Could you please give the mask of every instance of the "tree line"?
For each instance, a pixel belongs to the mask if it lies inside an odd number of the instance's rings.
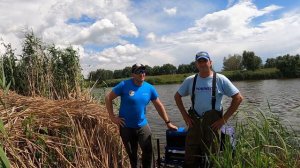
[[[171,64],[165,64],[161,66],[154,66],[152,67],[148,65],[144,65],[146,66],[146,74],[152,76],[163,75],[174,74],[178,74],[191,73],[196,72],[195,64],[196,63],[192,62],[189,64],[182,64],[177,67]],[[89,79],[93,81],[99,80],[100,81],[111,79],[116,79],[129,77],[131,74],[131,67],[126,67],[120,70],[114,70],[114,71],[102,69],[98,69],[89,73]]]
[[[282,56],[278,56],[275,58],[268,58],[263,66],[262,61],[260,57],[255,55],[255,53],[251,51],[244,51],[242,55],[240,55],[236,54],[232,56],[224,57],[223,64],[223,71],[239,71],[248,70],[253,71],[258,69],[269,68],[277,68],[280,72],[282,77],[292,78],[296,77],[300,77],[300,58],[299,54],[293,55],[287,54]]]
[[[294,56],[287,54],[288,55],[279,56],[275,58],[268,58],[264,64],[262,63],[262,59],[258,56],[252,51],[243,51],[242,55],[238,54],[230,55],[228,57],[224,57],[223,62],[223,67],[222,71],[243,71],[247,70],[250,71],[254,71],[258,69],[269,68],[275,68],[279,69],[282,77],[300,77],[300,59],[298,54]],[[197,72],[195,66],[195,62],[191,62],[190,64],[182,64],[177,67],[173,65],[168,63],[161,66],[152,66],[146,65],[146,74],[152,76],[174,74],[178,74],[193,73]],[[93,81],[98,81],[96,80],[102,81],[112,79],[126,78],[131,76],[131,67],[126,67],[120,70],[114,70],[114,71],[102,69],[98,69],[89,73],[89,79]]]

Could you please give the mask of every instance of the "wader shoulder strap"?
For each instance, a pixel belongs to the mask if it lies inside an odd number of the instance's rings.
[[[192,103],[192,109],[194,109],[194,105],[195,95],[194,90],[195,92],[195,87],[198,74],[195,74],[192,87],[192,95],[191,99]]]
[[[212,97],[211,102],[212,106],[212,110],[215,110],[216,98],[216,72],[213,72],[213,76],[212,89]]]

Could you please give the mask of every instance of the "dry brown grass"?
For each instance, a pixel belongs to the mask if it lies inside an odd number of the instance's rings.
[[[12,167],[97,167],[105,168],[108,167],[129,167],[128,157],[122,146],[117,127],[113,124],[109,120],[104,107],[92,102],[84,100],[51,100],[39,97],[34,98],[21,96],[9,91],[9,95],[4,96],[1,92],[0,95],[4,100],[6,104],[6,108],[0,105],[0,118],[3,120],[6,134],[0,136],[5,151],[10,161]]]

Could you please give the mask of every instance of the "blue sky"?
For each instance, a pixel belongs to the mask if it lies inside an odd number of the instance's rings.
[[[53,0],[45,1],[33,0],[27,1],[16,0],[12,1],[0,1],[0,16],[2,23],[0,27],[0,39],[6,43],[10,43],[20,52],[23,31],[27,29],[32,30],[47,43],[54,43],[59,47],[74,46],[80,54],[81,65],[85,74],[93,70],[100,68],[115,70],[130,66],[135,63],[143,63],[151,66],[169,63],[176,65],[190,63],[198,51],[206,51],[211,54],[215,70],[221,70],[223,58],[233,54],[240,54],[245,50],[253,51],[264,60],[268,58],[289,53],[296,54],[300,52],[300,33],[299,29],[300,23],[300,1],[290,0],[171,0],[101,0],[63,1]],[[4,49],[0,47],[0,53]]]

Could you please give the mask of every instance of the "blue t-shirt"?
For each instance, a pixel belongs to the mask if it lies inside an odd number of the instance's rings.
[[[195,89],[195,109],[200,116],[204,114],[203,113],[207,111],[212,110],[211,98],[212,96],[212,83],[213,77],[212,75],[208,77],[204,78],[200,77],[198,73]],[[231,82],[228,78],[221,74],[216,74],[216,101],[215,108],[216,110],[221,111],[222,107],[222,99],[223,95],[230,97],[238,93],[239,93],[239,91]],[[191,75],[184,80],[178,91],[179,94],[184,97],[189,95],[192,96],[192,88],[193,82],[195,75]]]
[[[113,92],[117,95],[121,97],[121,103],[119,111],[119,117],[120,117],[125,119],[125,127],[134,128],[139,128],[145,126],[148,122],[146,116],[146,107],[150,100],[154,100],[158,98],[158,94],[154,87],[150,84],[146,82],[145,82],[140,86],[135,85],[132,78],[121,82],[112,89]]]

